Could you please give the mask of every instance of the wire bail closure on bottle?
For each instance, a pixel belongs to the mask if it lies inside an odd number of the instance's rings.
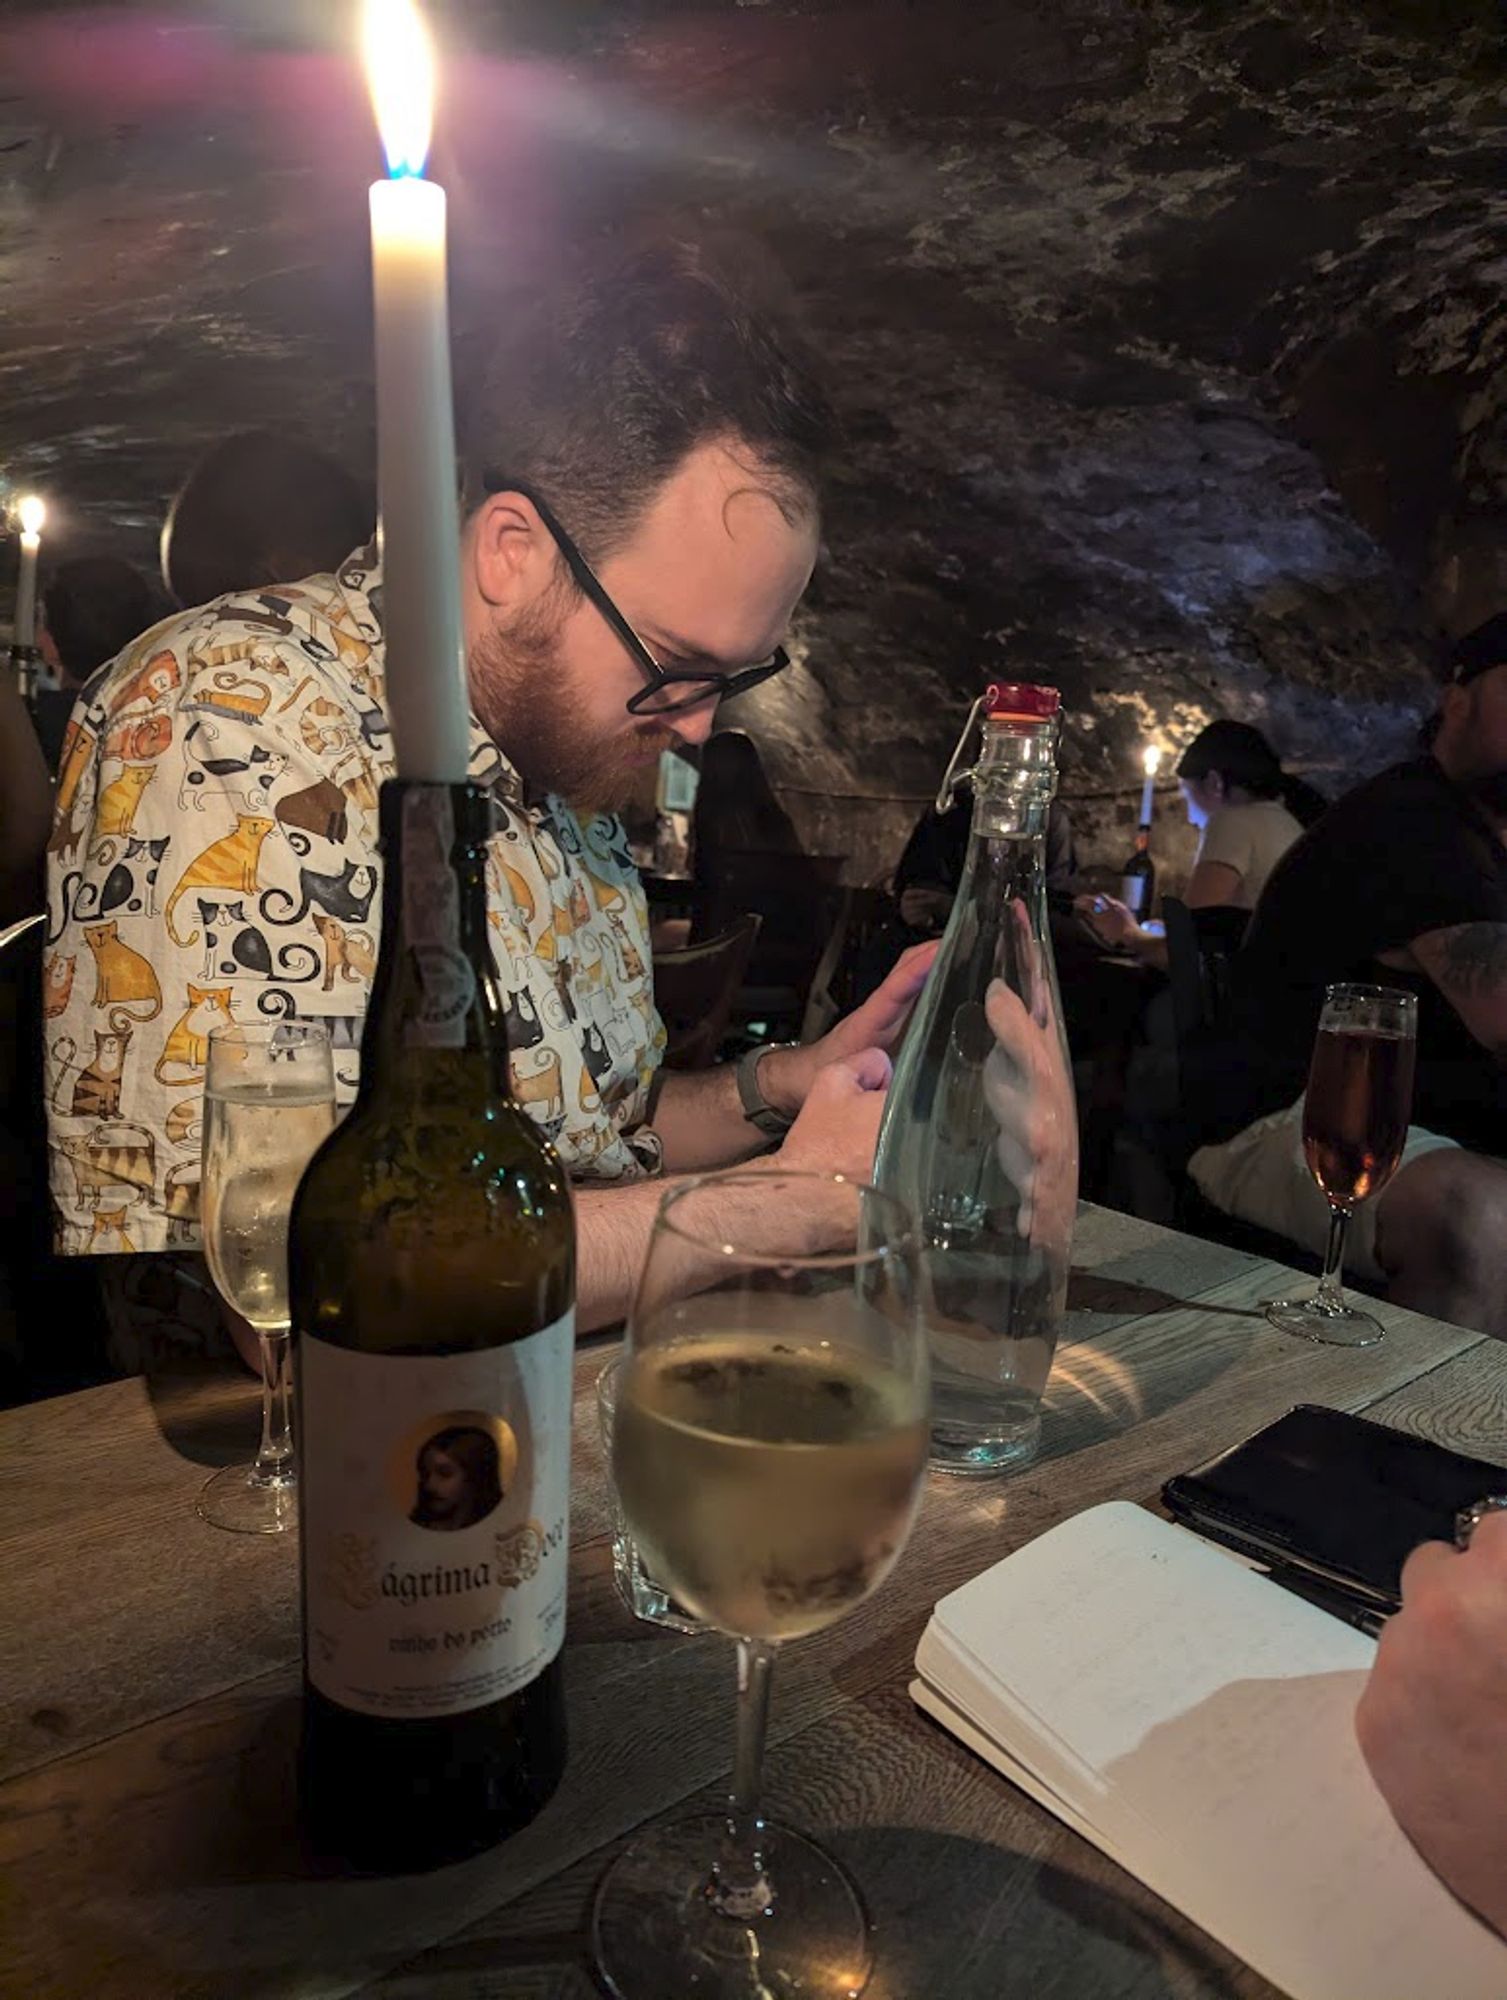
[[[934,802],[935,811],[940,815],[948,810],[964,773],[961,768],[964,760],[966,746],[980,714],[990,697],[988,691],[973,701],[945,771]]]
[[[1061,709],[1061,695],[1057,688],[1037,683],[991,681],[982,695],[973,702],[945,772],[935,800],[935,811],[940,815],[947,811],[964,774],[962,767],[969,738],[981,712],[1010,733],[1038,732],[1043,724],[1055,725]]]

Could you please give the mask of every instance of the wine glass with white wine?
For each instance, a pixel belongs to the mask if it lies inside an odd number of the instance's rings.
[[[214,1283],[227,1305],[257,1329],[263,1380],[261,1444],[252,1464],[226,1467],[208,1479],[196,1505],[200,1517],[218,1527],[248,1533],[280,1533],[296,1516],[295,1473],[290,1414],[287,1228],[294,1191],[312,1155],[335,1125],[332,1045],[323,1022],[287,1020],[217,1029],[210,1035],[206,1076],[201,1195],[202,1241]]]
[[[615,1861],[599,1889],[592,1920],[595,1968],[616,2000],[695,1994],[702,2000],[768,2000],[773,1994],[848,2000],[866,1985],[872,1960],[861,1894],[836,1861],[810,1838],[762,1818],[759,1787],[772,1661],[780,1643],[819,1631],[858,1606],[888,1575],[910,1532],[928,1455],[929,1393],[919,1248],[909,1212],[891,1197],[836,1176],[764,1170],[707,1177],[670,1192],[662,1203],[628,1329],[613,1430],[613,1470],[624,1515],[650,1573],[697,1617],[738,1641],[738,1736],[729,1811],[650,1825]]]

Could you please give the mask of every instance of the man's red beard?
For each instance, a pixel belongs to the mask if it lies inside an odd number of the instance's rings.
[[[489,632],[471,651],[469,670],[471,700],[486,731],[532,790],[557,794],[580,813],[617,810],[641,788],[645,767],[679,740],[677,732],[656,718],[631,719],[625,714],[623,728],[609,736],[589,738],[582,734],[575,694],[559,663],[558,635],[571,606],[551,599],[503,633]]]

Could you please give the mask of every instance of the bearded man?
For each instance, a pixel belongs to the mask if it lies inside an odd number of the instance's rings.
[[[470,775],[497,803],[488,879],[493,952],[508,1004],[513,1087],[578,1182],[580,1326],[603,1325],[627,1309],[664,1176],[749,1160],[783,1132],[782,1163],[867,1173],[893,1047],[931,958],[912,952],[865,1005],[820,1042],[700,1075],[663,1075],[644,900],[614,809],[667,746],[705,741],[719,700],[788,666],[782,641],[817,557],[819,481],[833,426],[810,356],[791,321],[687,246],[644,249],[544,305],[499,351],[470,444],[460,578],[472,713]],[[381,573],[374,551],[357,551],[333,574],[220,598],[149,631],[82,690],[62,757],[50,869],[49,1108],[58,1249],[130,1257],[130,1287],[178,1319],[193,1317],[142,1274],[143,1254],[195,1250],[196,1182],[206,1040],[214,1026],[281,1015],[330,1019],[340,1104],[353,1097],[379,911],[376,792],[394,768],[385,708]],[[120,1334],[117,1360],[147,1360]]]

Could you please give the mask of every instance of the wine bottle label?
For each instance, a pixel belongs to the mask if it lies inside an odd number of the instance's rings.
[[[1146,877],[1136,874],[1122,877],[1122,900],[1133,915],[1138,917],[1143,914],[1143,904],[1146,886]]]
[[[445,786],[415,786],[404,795],[402,825],[402,892],[404,935],[411,952],[421,995],[420,1005],[404,1019],[404,1036],[409,1046],[464,1048],[468,1014],[475,999],[475,974],[461,941],[459,889],[451,859],[455,836],[453,800]]]
[[[573,1313],[522,1341],[478,1352],[429,1357],[372,1355],[303,1336],[300,1380],[307,1673],[315,1688],[343,1708],[390,1719],[431,1719],[491,1704],[527,1686],[560,1651],[565,1624]]]

